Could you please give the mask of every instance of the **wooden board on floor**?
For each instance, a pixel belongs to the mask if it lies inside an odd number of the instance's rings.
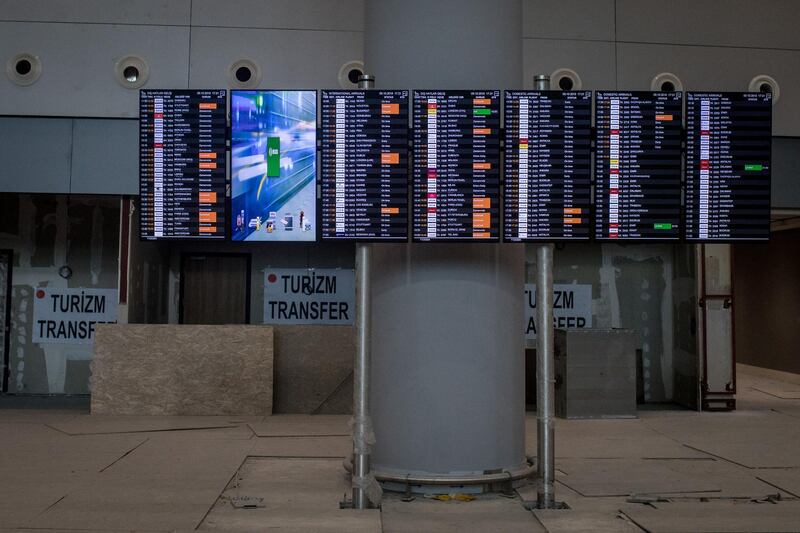
[[[255,438],[253,447],[248,454],[253,457],[302,457],[343,458],[347,457],[352,453],[353,445],[350,436],[325,436],[321,437],[273,437]]]
[[[200,526],[201,530],[252,531],[278,530],[282,532],[328,532],[381,533],[381,514],[379,510],[357,511],[339,509],[339,503],[344,495],[350,493],[351,486],[339,459],[302,458],[266,458],[250,457],[242,467],[238,476],[228,486]],[[235,496],[249,496],[263,499],[264,507],[250,509],[235,509],[229,501]]]
[[[621,514],[596,511],[566,510],[551,510],[534,510],[534,515],[545,528],[548,533],[641,533],[642,529],[638,527]]]
[[[738,411],[727,413],[686,413],[680,416],[643,418],[644,423],[658,432],[703,452],[749,468],[779,468],[800,467],[800,456],[797,452],[797,443],[800,439],[800,418],[773,411],[762,411]]]
[[[795,497],[800,498],[800,469],[771,469],[767,470],[761,470],[755,474],[758,478],[771,485]]]
[[[555,450],[556,457],[561,458],[697,458],[706,457],[703,453],[688,447],[653,430],[639,419],[573,420],[557,419],[555,432],[557,444]],[[536,415],[528,414],[526,418],[526,448],[529,455],[535,455],[537,438]]]
[[[18,409],[0,408],[0,424],[42,424],[59,422],[71,419],[77,416],[83,415],[85,411],[73,410],[39,409]]]
[[[96,476],[91,483],[72,491],[63,499],[30,522],[29,526],[35,528],[57,528],[111,530],[123,527],[127,530],[164,530],[196,528],[245,459],[252,444],[248,441],[230,440],[221,445],[216,440],[198,440],[178,436],[170,440],[150,440]]]
[[[418,495],[412,502],[402,502],[399,494],[387,495],[382,505],[382,514],[383,532],[389,533],[451,532],[456,533],[473,533],[494,531],[508,533],[529,533],[544,532],[545,530],[532,514],[524,508],[520,500],[507,498],[494,494],[477,495],[475,500],[467,502],[455,501],[446,502],[428,499]]]
[[[666,495],[706,493],[710,495],[751,498],[760,498],[776,491],[758,479],[752,471],[723,462],[710,460],[661,460],[615,459],[588,460],[584,459],[560,459],[555,466],[566,474],[557,476],[557,481],[586,497],[596,497],[627,496],[633,494],[651,494]]]
[[[753,389],[770,395],[780,399],[796,400],[800,399],[800,386],[796,386],[792,389],[787,389],[785,385],[775,386],[771,386],[760,385],[752,387]]]
[[[68,420],[53,422],[50,426],[69,435],[94,435],[116,433],[132,433],[166,431],[221,428],[232,428],[243,423],[242,419],[236,417],[222,416],[171,416],[81,415]],[[260,416],[249,420],[261,420]]]
[[[348,426],[349,415],[275,415],[266,417],[263,421],[249,424],[254,433],[259,437],[297,437],[320,436],[349,436],[351,432]]]
[[[778,533],[797,533],[800,522],[800,501],[773,503],[739,503],[717,502],[693,503],[673,503],[655,504],[655,506],[628,504],[621,508],[622,512],[640,527],[651,533],[685,533],[690,531],[697,533],[714,533],[723,531],[727,533],[759,533],[763,532]]]

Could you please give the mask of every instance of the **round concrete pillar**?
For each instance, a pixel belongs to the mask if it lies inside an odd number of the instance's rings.
[[[376,441],[371,458],[377,474],[436,476],[472,475],[498,469],[517,470],[525,466],[524,429],[524,361],[523,322],[524,246],[515,244],[472,244],[424,243],[401,245],[374,244],[372,264],[372,339],[371,402]],[[376,76],[378,88],[407,89],[505,89],[522,87],[522,9],[520,0],[366,0],[365,71]]]

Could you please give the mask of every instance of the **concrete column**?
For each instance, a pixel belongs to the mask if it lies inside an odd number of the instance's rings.
[[[523,322],[524,246],[516,244],[471,244],[428,243],[400,245],[374,245],[372,269],[372,417],[376,438],[372,456],[375,473],[451,476],[477,473],[495,469],[519,469],[525,465],[524,428],[524,365]],[[522,9],[520,0],[366,0],[365,71],[376,76],[377,88],[408,89],[509,89],[522,87]]]

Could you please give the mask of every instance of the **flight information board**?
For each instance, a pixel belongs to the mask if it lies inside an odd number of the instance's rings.
[[[504,91],[505,136],[504,163],[504,240],[510,242],[569,240],[588,240],[590,236],[591,184],[591,139],[592,91]]]
[[[226,235],[226,163],[227,115],[226,90],[141,90],[140,94],[139,115],[139,140],[140,238],[152,240],[164,238],[185,239],[224,239]]]
[[[594,227],[595,239],[644,240],[680,240],[681,196],[682,92],[596,92],[595,220]]]
[[[471,91],[427,91],[414,91],[413,104],[413,134],[414,146],[412,176],[413,182],[413,209],[412,228],[414,241],[460,241],[469,240],[498,241],[499,234],[500,90]]]
[[[321,150],[322,240],[407,241],[408,235],[408,91],[352,90],[348,91],[322,91],[321,101],[322,143]]]
[[[770,218],[772,93],[723,93],[689,92],[686,99],[686,120],[687,144],[686,161],[685,238],[690,241],[716,241],[769,240]]]

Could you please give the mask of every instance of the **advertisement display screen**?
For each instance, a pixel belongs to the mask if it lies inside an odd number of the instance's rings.
[[[268,241],[283,242],[316,240],[316,144],[317,104],[316,91],[310,90],[276,91],[271,90],[231,91],[231,238],[235,241]]]

